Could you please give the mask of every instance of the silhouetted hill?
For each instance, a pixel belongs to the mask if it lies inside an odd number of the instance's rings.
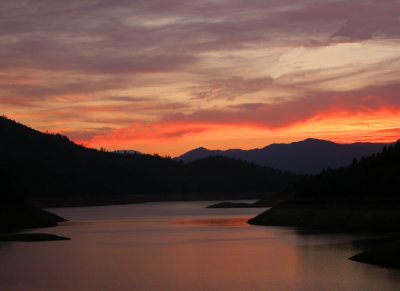
[[[113,152],[113,153],[122,154],[144,154],[140,152],[139,151],[131,150],[116,150],[114,151]]]
[[[400,244],[398,240],[400,225],[400,140],[396,144],[384,148],[381,153],[353,161],[352,165],[345,168],[325,171],[318,175],[306,177],[297,185],[297,192],[294,198],[287,200],[249,220],[250,224],[265,225],[293,226],[322,231],[359,232],[371,233],[376,232],[383,233],[395,237],[395,242],[372,248],[350,258],[357,261],[389,267],[400,268],[398,257],[400,253]]]
[[[129,195],[134,194],[142,200],[163,199],[197,199],[204,197],[195,193],[214,193],[206,198],[229,198],[231,193],[242,193],[234,198],[247,198],[248,193],[259,193],[255,196],[260,197],[260,192],[272,191],[285,188],[297,179],[296,175],[227,158],[216,157],[187,164],[169,158],[165,158],[155,155],[133,154],[119,154],[86,148],[70,141],[67,137],[57,134],[45,134],[3,117],[0,117],[0,179],[3,199],[13,199],[19,195],[26,197],[51,196],[49,197],[116,195]]]
[[[305,178],[298,187],[298,197],[343,197],[356,197],[380,199],[387,199],[390,197],[400,200],[400,142],[383,148],[382,152],[358,159],[354,159],[351,165],[344,168],[333,170],[326,170],[315,176]]]
[[[21,229],[57,226],[58,222],[67,221],[63,218],[47,211],[40,209],[21,201],[8,202],[2,201],[0,205],[0,234],[6,232],[10,232]]]
[[[289,225],[324,229],[373,231],[398,231],[400,227],[400,141],[393,145],[384,148],[381,153],[353,161],[352,165],[340,169],[324,171],[318,175],[306,177],[297,185],[295,197],[278,205],[254,218],[248,222],[255,224],[272,225]]]
[[[285,171],[289,171],[301,174],[314,174],[318,173],[325,168],[337,168],[349,165],[354,158],[360,158],[381,151],[386,144],[361,143],[345,144],[339,144],[328,141],[309,138],[303,141],[286,144],[273,144],[260,149],[247,150],[233,149],[224,151],[218,150],[211,150],[201,147],[188,152],[175,159],[188,162],[212,156],[223,156],[242,160],[255,163],[263,166],[267,166]]]
[[[187,164],[183,164],[185,169],[183,176],[190,188],[195,188],[199,191],[204,192],[211,188],[215,191],[242,192],[250,191],[263,192],[268,184],[269,190],[276,189],[283,189],[297,180],[296,176],[289,173],[285,173],[268,167],[261,167],[255,164],[241,161],[225,157],[215,156],[195,161]],[[229,177],[226,179],[221,179],[222,172],[224,177]]]

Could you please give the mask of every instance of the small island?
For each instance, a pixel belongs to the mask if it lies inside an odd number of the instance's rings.
[[[42,233],[17,233],[15,234],[0,234],[0,241],[5,241],[26,242],[47,241],[49,241],[70,240],[70,238],[69,238],[52,234]]]
[[[220,203],[213,204],[206,207],[207,208],[250,208],[254,207],[254,203],[238,202],[218,202]]]
[[[251,203],[247,202],[219,202],[208,206],[205,208],[266,208],[275,206],[293,197],[293,193],[290,191],[279,191],[275,192],[264,193],[262,196],[263,198]]]

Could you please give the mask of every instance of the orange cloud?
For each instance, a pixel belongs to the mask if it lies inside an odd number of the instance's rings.
[[[0,112],[40,130],[60,131],[77,141],[93,147],[122,148],[176,155],[196,146],[219,148],[242,148],[259,147],[275,142],[285,142],[310,137],[318,137],[340,141],[389,141],[397,139],[400,83],[398,77],[400,70],[400,28],[399,21],[400,3],[394,0],[378,1],[311,1],[302,0],[276,1],[238,0],[234,5],[229,1],[198,1],[199,5],[194,6],[183,0],[169,1],[155,0],[146,5],[138,5],[137,1],[118,0],[114,1],[60,1],[48,6],[46,1],[31,1],[22,5],[6,0],[0,10],[0,51],[5,57],[0,59]],[[65,26],[65,19],[72,16],[74,21]]]
[[[100,146],[113,149],[117,149],[123,147],[131,147],[136,144],[147,143],[166,143],[177,142],[177,140],[204,132],[210,129],[210,126],[206,125],[187,124],[187,125],[175,123],[156,123],[147,125],[139,124],[134,124],[130,126],[112,131],[108,133],[97,135],[88,140],[78,140],[78,142],[90,147],[100,147]]]
[[[400,122],[398,113],[390,110],[383,110],[370,113],[351,114],[344,112],[334,112],[324,115],[317,115],[303,122],[272,129],[255,124],[244,123],[230,124],[203,123],[191,122],[187,123],[171,122],[163,122],[145,125],[138,124],[97,135],[90,139],[77,141],[91,147],[104,147],[111,150],[120,149],[133,149],[148,153],[156,153],[175,156],[196,147],[205,146],[217,149],[240,148],[247,149],[265,146],[272,143],[290,142],[312,137],[336,141],[340,143],[363,142],[393,142],[400,138]]]

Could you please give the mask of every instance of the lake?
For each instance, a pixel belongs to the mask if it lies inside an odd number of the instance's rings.
[[[0,242],[0,290],[13,291],[64,290],[140,290],[197,291],[269,290],[400,290],[400,271],[372,266],[351,261],[346,259],[362,250],[368,235],[304,234],[293,228],[254,226],[246,224],[246,220],[263,211],[263,209],[207,209],[203,207],[214,202],[161,202],[157,203],[100,207],[61,208],[49,210],[71,220],[56,228],[36,229],[28,232],[45,232],[70,237],[70,241],[24,243],[20,242]]]

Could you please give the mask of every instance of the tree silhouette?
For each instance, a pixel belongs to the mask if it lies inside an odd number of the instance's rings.
[[[38,196],[49,196],[56,197],[74,195],[72,196],[143,194],[148,198],[155,197],[165,199],[173,198],[178,193],[214,193],[214,197],[223,193],[243,193],[242,197],[246,197],[248,192],[258,193],[286,188],[299,178],[295,175],[228,158],[214,157],[186,164],[167,157],[156,155],[132,154],[117,154],[101,149],[100,151],[83,147],[72,142],[66,137],[59,134],[45,134],[3,117],[0,117],[0,134],[1,138],[0,147],[1,172],[8,182],[7,190],[12,196],[19,195],[27,197]]]

